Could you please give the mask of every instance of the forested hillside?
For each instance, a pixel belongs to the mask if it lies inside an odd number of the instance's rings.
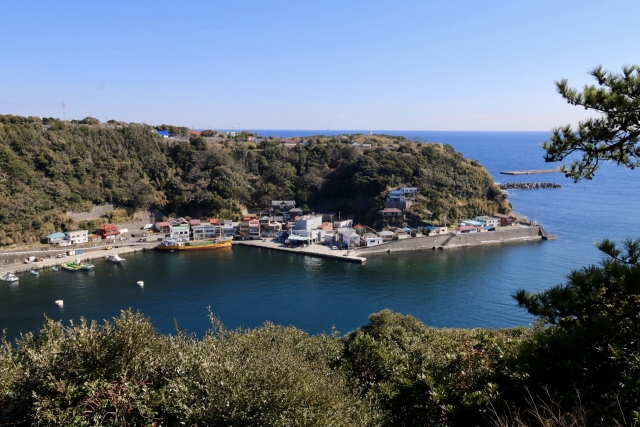
[[[362,222],[372,222],[377,218],[387,192],[392,185],[419,186],[420,199],[410,212],[421,219],[450,220],[485,213],[509,211],[509,205],[489,174],[476,162],[465,159],[450,146],[401,140],[394,151],[381,146],[365,151],[350,147],[350,136],[332,138],[310,137],[308,145],[286,148],[275,138],[256,145],[233,141],[213,145],[200,136],[192,136],[188,141],[161,138],[152,126],[118,122],[102,124],[90,118],[67,124],[56,119],[0,115],[0,196],[5,202],[0,207],[0,245],[38,241],[48,233],[78,226],[64,214],[69,210],[80,212],[89,210],[93,204],[113,203],[131,211],[156,208],[168,215],[212,216],[233,217],[247,208],[266,208],[272,199],[294,199],[298,205],[315,211],[328,210],[357,215]],[[163,125],[163,129],[186,130]],[[51,126],[45,132],[43,125]]]

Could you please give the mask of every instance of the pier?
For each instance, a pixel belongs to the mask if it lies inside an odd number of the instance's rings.
[[[557,169],[544,169],[532,170],[510,171],[501,171],[500,174],[511,175],[522,175],[537,174],[554,173],[561,172],[560,170],[556,168]]]
[[[309,256],[333,259],[337,260],[363,264],[366,263],[366,257],[356,256],[351,253],[354,251],[346,250],[333,250],[326,246],[321,244],[312,244],[306,247],[287,247],[279,242],[269,240],[265,241],[261,240],[248,240],[242,241],[234,240],[232,245],[241,245],[269,249]]]
[[[106,257],[111,254],[116,254],[120,255],[135,252],[153,249],[156,245],[155,243],[145,244],[135,244],[137,245],[113,247],[112,249],[106,250],[103,248],[91,250],[82,247],[83,253],[79,255],[73,255],[60,258],[45,258],[39,262],[19,263],[14,263],[0,266],[0,276],[9,273],[16,273],[27,272],[30,270],[39,270],[61,265],[63,263],[79,258],[84,261],[94,259],[102,259],[106,260]]]

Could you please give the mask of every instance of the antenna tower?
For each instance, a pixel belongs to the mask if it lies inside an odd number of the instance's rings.
[[[61,104],[61,105],[63,108],[63,116],[65,124],[65,128],[67,124],[66,119],[66,102],[63,100]]]

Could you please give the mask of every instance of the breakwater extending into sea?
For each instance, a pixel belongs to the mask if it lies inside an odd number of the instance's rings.
[[[505,190],[511,190],[509,189],[518,190],[541,189],[555,189],[562,188],[562,185],[556,183],[548,182],[514,182],[512,183],[498,183],[500,189]]]

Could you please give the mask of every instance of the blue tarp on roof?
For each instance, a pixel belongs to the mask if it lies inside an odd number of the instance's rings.
[[[157,133],[161,136],[169,136],[169,131],[162,131],[158,130]]]
[[[63,238],[67,235],[63,232],[58,232],[51,234],[45,237],[48,239]]]

